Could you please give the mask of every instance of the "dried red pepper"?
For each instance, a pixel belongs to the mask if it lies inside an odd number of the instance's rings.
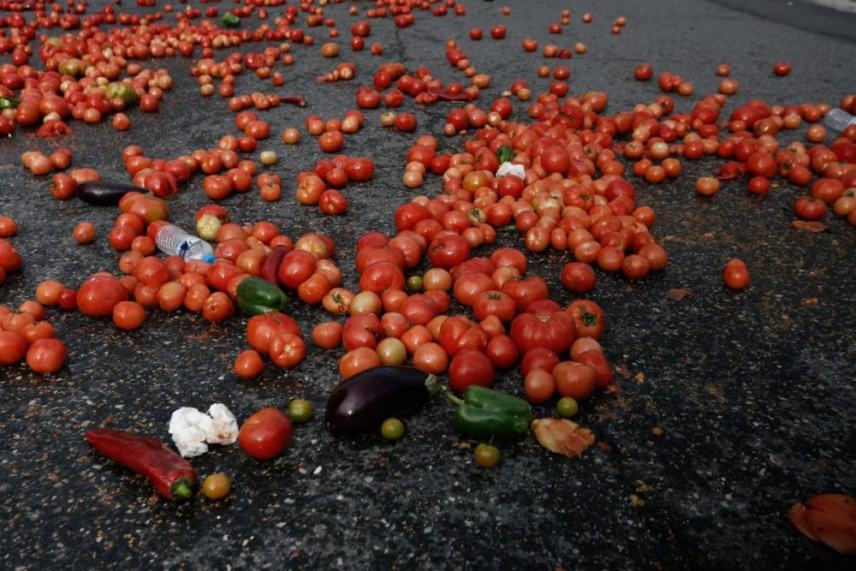
[[[192,496],[197,477],[196,471],[189,462],[180,456],[155,437],[139,435],[128,431],[105,429],[95,429],[86,432],[87,443],[106,457],[148,478],[162,495],[171,501],[188,499]]]

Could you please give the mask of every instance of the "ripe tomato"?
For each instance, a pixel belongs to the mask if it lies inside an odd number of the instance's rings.
[[[598,351],[585,351],[575,360],[594,369],[595,373],[595,382],[597,386],[602,387],[608,385],[612,380],[612,372],[609,364],[602,352]]]
[[[523,252],[516,248],[499,248],[492,253],[490,259],[494,267],[497,268],[508,266],[514,267],[521,275],[525,274],[528,266],[528,261],[526,256]]]
[[[469,243],[462,236],[455,234],[445,234],[434,239],[428,247],[428,255],[431,265],[447,269],[451,268],[465,261],[469,258],[471,250]]]
[[[465,349],[460,351],[453,357],[449,367],[449,387],[456,392],[463,392],[469,385],[477,385],[487,387],[492,387],[494,379],[494,370],[490,360],[483,352],[469,349]]]
[[[794,204],[794,212],[801,219],[810,221],[819,220],[825,216],[827,211],[827,207],[825,202],[811,197],[806,197],[804,196],[797,199]]]
[[[594,391],[596,384],[596,372],[594,368],[588,365],[579,362],[565,361],[558,364],[553,370],[552,374],[555,381],[559,394],[564,397],[569,396],[577,400],[582,400],[588,398]]]
[[[552,374],[542,369],[533,369],[525,376],[524,383],[524,391],[526,396],[526,400],[534,404],[544,403],[552,398],[556,389],[556,383]]]
[[[478,294],[473,305],[474,313],[477,319],[483,320],[492,314],[503,321],[511,321],[514,317],[516,313],[516,305],[513,299],[507,294],[500,291],[492,290],[488,290]],[[482,274],[472,274],[475,275],[484,275]]]
[[[747,288],[750,282],[750,276],[746,265],[743,261],[736,259],[729,260],[725,267],[723,274],[724,281],[729,288],[736,290],[741,290]]]
[[[511,338],[503,334],[498,334],[491,338],[485,350],[486,354],[495,368],[507,369],[512,367],[517,362],[519,355],[517,348]]]
[[[120,329],[129,330],[137,329],[142,326],[145,320],[146,314],[144,307],[138,303],[133,301],[122,301],[115,305],[112,312],[114,324]]]
[[[291,333],[300,337],[300,330],[296,322],[290,316],[277,312],[271,312],[264,314],[255,316],[250,319],[247,325],[247,340],[252,347],[263,354],[268,354],[272,339],[277,335],[281,333]]]
[[[346,350],[351,351],[357,348],[362,347],[375,348],[378,340],[383,332],[379,318],[373,313],[355,315],[351,316],[345,323],[342,332],[342,339]]]
[[[374,292],[379,294],[388,289],[395,289],[402,290],[405,285],[405,279],[404,274],[400,266],[394,263],[386,261],[378,261],[366,267],[360,277],[360,289]]]
[[[534,369],[541,369],[549,373],[553,371],[554,367],[560,362],[558,355],[554,352],[548,349],[541,347],[536,347],[526,352],[520,364],[519,370],[522,376],[526,377],[529,372]]]
[[[284,256],[279,266],[277,275],[280,282],[287,287],[291,289],[296,289],[315,272],[316,266],[316,260],[313,255],[303,250],[293,250]]]
[[[4,331],[0,330],[0,366],[6,366],[15,364],[22,360],[27,353],[28,346],[26,340],[21,334],[11,331]]]
[[[339,372],[343,379],[349,379],[367,370],[381,366],[381,361],[380,357],[376,351],[367,347],[360,347],[345,354],[339,361]]]
[[[559,310],[551,313],[524,313],[517,316],[512,323],[509,335],[514,341],[521,353],[525,354],[533,348],[546,348],[558,354],[568,350],[575,337],[575,328],[573,319],[567,312]]]
[[[53,338],[44,338],[34,341],[27,351],[26,358],[28,366],[35,372],[42,374],[50,374],[59,370],[65,363],[67,356],[67,350],[63,342]]]
[[[565,265],[561,273],[561,282],[564,288],[574,293],[578,294],[587,292],[594,288],[596,281],[596,276],[594,271],[590,265],[582,262],[572,262]]]
[[[313,342],[320,347],[327,350],[337,348],[341,343],[343,330],[342,325],[334,321],[328,321],[317,325],[313,328],[312,335]]]
[[[575,326],[576,334],[580,337],[590,337],[594,339],[599,339],[604,330],[605,326],[604,312],[598,304],[589,300],[575,300],[568,306],[567,311],[573,319]]]
[[[522,279],[509,279],[501,286],[501,291],[512,297],[516,304],[518,312],[526,311],[530,303],[548,298],[549,292],[548,287],[545,280],[539,276],[532,276]]]
[[[488,343],[488,335],[480,328],[478,324],[463,316],[451,317],[444,321],[440,329],[439,342],[449,355],[453,356],[462,350],[470,350],[483,351]]]
[[[292,434],[292,425],[287,416],[277,409],[273,408],[264,408],[255,413],[246,420],[241,427],[238,439],[241,449],[249,456],[257,460],[268,460],[279,456],[289,445]]]
[[[449,361],[448,356],[444,349],[437,343],[429,342],[418,346],[413,354],[413,365],[417,368],[424,372],[437,375],[446,371]]]
[[[479,272],[473,272],[462,275],[455,280],[453,289],[456,300],[460,303],[469,307],[473,307],[481,294],[489,290],[493,289],[494,285],[493,281],[489,275]],[[513,299],[510,303],[514,304]]]
[[[236,358],[234,365],[234,370],[237,375],[244,379],[248,379],[253,378],[261,374],[264,368],[264,363],[259,353],[252,349],[248,349],[241,352]]]
[[[306,354],[306,347],[305,343],[300,336],[292,333],[279,333],[271,339],[269,347],[269,355],[272,361],[277,367],[286,368],[293,368],[302,362]]]
[[[84,314],[92,316],[111,316],[115,305],[120,302],[128,299],[129,295],[127,290],[118,279],[112,276],[101,274],[97,274],[90,278],[79,288],[76,298],[77,306]]]

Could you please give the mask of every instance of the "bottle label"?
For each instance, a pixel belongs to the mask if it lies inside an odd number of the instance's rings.
[[[183,258],[188,250],[190,249],[190,246],[189,241],[186,240],[181,242],[178,249],[178,255]]]

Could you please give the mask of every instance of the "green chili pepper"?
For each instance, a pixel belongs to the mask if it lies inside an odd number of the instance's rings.
[[[248,315],[255,315],[286,310],[289,300],[279,287],[263,279],[255,277],[248,277],[241,281],[237,289],[237,300],[239,308]]]
[[[15,98],[0,97],[0,110],[11,109],[17,109],[19,102],[19,100]]]
[[[231,28],[235,28],[239,27],[241,22],[240,18],[231,13],[227,13],[222,17],[221,21],[224,27]]]
[[[476,385],[470,385],[464,392],[462,399],[454,395],[447,389],[443,391],[445,397],[457,407],[453,422],[455,429],[467,436],[484,440],[496,439],[509,440],[522,438],[527,434],[532,417],[532,411],[530,405],[522,399],[497,391]]]
[[[500,147],[499,147],[496,153],[497,158],[500,164],[507,162],[511,162],[515,156],[515,152],[513,148],[509,146],[505,145]]]

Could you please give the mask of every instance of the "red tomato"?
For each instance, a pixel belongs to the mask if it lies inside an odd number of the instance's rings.
[[[360,277],[360,289],[374,292],[379,294],[388,289],[395,289],[402,290],[405,285],[405,276],[399,265],[386,261],[380,261],[370,265],[365,268]]]
[[[582,337],[589,337],[597,339],[602,335],[605,327],[605,321],[603,311],[597,303],[589,300],[575,300],[568,306],[567,311],[573,319],[577,336]]]
[[[506,293],[514,299],[519,312],[525,311],[530,303],[547,298],[549,294],[548,287],[545,280],[538,276],[531,276],[524,279],[510,279],[503,284],[501,290]]]
[[[269,355],[272,361],[277,367],[286,368],[293,368],[302,362],[306,354],[306,347],[305,343],[300,336],[292,333],[278,333],[271,339],[269,347]]]
[[[596,281],[596,274],[590,265],[582,262],[572,262],[565,265],[561,273],[561,282],[564,288],[574,293],[578,294],[587,292],[594,288]]]
[[[567,312],[559,310],[552,313],[541,313],[537,314],[525,313],[517,316],[512,323],[509,335],[514,341],[521,353],[525,353],[534,348],[546,348],[558,354],[568,350],[575,337],[575,326],[572,318]]]
[[[28,366],[35,372],[42,374],[50,374],[59,370],[64,364],[67,357],[67,350],[63,342],[53,338],[44,338],[34,341],[27,351],[26,358]]]
[[[280,282],[287,287],[291,289],[297,289],[303,281],[307,280],[315,271],[316,267],[316,260],[313,255],[303,250],[294,250],[285,255],[280,263],[277,274]]]
[[[27,353],[27,343],[24,337],[20,334],[16,332],[0,330],[0,366],[5,366],[12,365],[21,361]]]
[[[466,273],[455,280],[453,290],[457,301],[465,306],[473,307],[480,295],[489,290],[493,289],[494,285],[493,281],[489,275],[480,272]]]
[[[436,302],[431,298],[426,295],[418,294],[414,294],[406,298],[401,305],[400,311],[407,319],[411,323],[415,325],[425,325],[433,319],[438,313],[438,308]]]
[[[268,460],[279,456],[289,445],[292,433],[292,425],[287,416],[277,409],[273,408],[264,408],[255,413],[246,420],[241,427],[238,440],[241,448],[249,456],[257,460]]]
[[[462,236],[453,234],[448,234],[435,238],[428,247],[428,258],[433,266],[449,269],[463,262],[469,258],[471,249],[469,244]]]
[[[541,347],[537,347],[530,350],[525,353],[519,367],[520,374],[525,377],[532,369],[541,369],[548,372],[552,372],[554,368],[560,361],[558,355],[554,352],[548,349]]]
[[[281,333],[291,333],[300,337],[300,330],[296,322],[289,316],[285,314],[277,312],[271,312],[265,314],[254,316],[250,319],[247,325],[247,340],[252,347],[263,354],[268,354],[272,338]]]
[[[577,400],[582,400],[588,398],[594,390],[596,385],[596,372],[594,368],[586,364],[578,362],[565,361],[556,365],[552,372],[558,390],[561,396],[570,396]]]
[[[551,374],[541,369],[533,369],[525,376],[524,383],[524,391],[527,399],[530,403],[537,404],[545,402],[552,398],[556,389],[556,382]]]
[[[494,379],[494,370],[490,360],[482,351],[466,349],[455,354],[450,364],[448,374],[450,388],[458,393],[463,392],[469,385],[477,385],[487,387],[492,387]]]
[[[448,354],[452,356],[456,355],[460,350],[470,350],[483,351],[488,343],[488,336],[477,324],[465,317],[461,316],[451,317],[444,321],[440,329],[440,334],[439,341]]]
[[[375,348],[378,340],[382,336],[383,330],[380,321],[376,314],[371,313],[351,316],[345,323],[342,332],[342,340],[346,351],[351,351],[357,348],[362,347]]]
[[[598,351],[585,351],[575,360],[594,369],[595,373],[595,381],[597,386],[602,387],[607,385],[612,381],[613,375],[609,364],[602,352]]]
[[[502,369],[506,369],[510,368],[517,362],[519,355],[517,348],[511,338],[503,334],[498,334],[489,341],[485,351],[493,366]]]
[[[750,282],[750,276],[746,264],[742,261],[736,258],[728,261],[725,267],[723,275],[724,281],[729,288],[736,290],[741,290],[747,288]]]
[[[515,267],[521,276],[526,272],[528,265],[528,260],[525,254],[517,248],[499,248],[493,252],[490,259],[495,268],[510,266]]]
[[[382,363],[380,357],[376,351],[367,347],[360,347],[345,354],[339,361],[339,372],[343,379],[349,379],[367,370],[381,366]]]
[[[488,290],[478,294],[473,305],[474,314],[478,320],[482,320],[490,315],[494,315],[503,321],[511,321],[514,317],[516,313],[516,305],[513,299],[507,294],[500,291]]]
[[[121,301],[126,301],[129,295],[127,290],[116,277],[101,274],[91,277],[78,289],[76,302],[78,307],[84,314],[92,316],[112,316],[114,306]]]

